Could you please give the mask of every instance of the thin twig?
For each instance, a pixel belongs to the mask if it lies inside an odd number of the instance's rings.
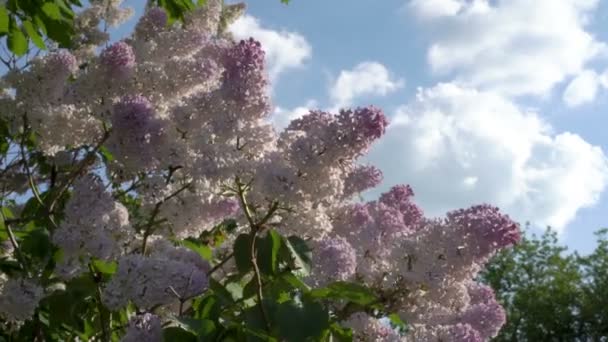
[[[147,250],[147,242],[150,235],[152,235],[154,224],[160,221],[155,221],[157,215],[159,214],[161,206],[166,202],[172,198],[178,195],[182,192],[190,187],[193,183],[188,183],[183,186],[168,196],[157,202],[147,223],[145,227],[143,239],[142,244],[142,254],[145,255]],[[160,222],[165,222],[161,220]]]
[[[270,322],[263,303],[263,288],[261,276],[259,268],[257,264],[257,252],[256,248],[257,232],[258,232],[256,228],[251,235],[251,261],[255,276],[257,285],[257,297],[260,309],[268,332],[271,332],[271,327]]]
[[[268,332],[271,332],[271,325],[263,303],[263,287],[260,270],[257,264],[257,254],[256,245],[257,235],[259,231],[260,224],[254,220],[252,213],[251,213],[245,197],[245,192],[243,185],[238,178],[236,178],[237,194],[250,226],[251,232],[251,262],[257,285],[257,293],[256,293],[260,309]],[[266,222],[273,214],[267,215],[262,221]]]
[[[94,161],[96,157],[96,154],[101,148],[110,135],[109,131],[105,129],[104,135],[92,151],[89,152],[79,163],[77,169],[72,172],[68,177],[65,183],[61,187],[60,189],[52,199],[51,198],[49,209],[52,210],[65,191],[71,186],[76,179],[92,161]]]
[[[31,277],[31,274],[29,270],[25,259],[20,249],[20,247],[12,230],[9,223],[6,218],[2,209],[0,207],[0,217],[3,223],[11,244],[13,248],[15,256],[23,270],[27,273],[28,277]]]
[[[97,273],[92,264],[89,264],[89,268],[93,279],[96,284],[96,296],[97,306],[99,313],[100,317],[101,333],[101,337],[102,341],[107,342],[111,342],[111,319],[106,319],[109,318],[105,315],[108,313],[102,303],[101,296],[101,290],[99,277]]]
[[[207,276],[209,276],[219,269],[234,256],[234,252],[232,252],[226,256],[222,261],[217,264],[212,268],[208,271]]]

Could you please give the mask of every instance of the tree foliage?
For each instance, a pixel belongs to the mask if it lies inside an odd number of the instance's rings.
[[[608,259],[608,230],[602,229],[597,232],[598,245],[592,254],[584,256],[568,252],[566,247],[560,246],[556,233],[549,229],[540,236],[533,235],[523,239],[516,247],[499,253],[488,265],[481,278],[495,290],[497,296],[507,311],[507,323],[495,340],[501,341],[601,341],[608,336]]]

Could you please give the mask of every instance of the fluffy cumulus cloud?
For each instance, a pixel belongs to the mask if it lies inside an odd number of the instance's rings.
[[[404,83],[403,80],[395,78],[383,64],[371,61],[360,63],[350,70],[342,70],[332,84],[330,90],[330,98],[335,108],[351,105],[356,98],[362,96],[384,96],[402,87]]]
[[[585,70],[570,82],[563,93],[563,101],[570,107],[574,107],[591,102],[595,99],[600,83],[600,76],[595,72],[591,70]]]
[[[504,97],[494,92],[480,91],[453,83],[444,83],[429,89],[420,90],[413,102],[399,109],[392,121],[386,137],[373,149],[370,159],[383,170],[385,178],[384,186],[400,183],[409,183],[415,188],[417,201],[432,214],[441,214],[447,210],[482,202],[488,202],[499,206],[521,221],[528,220],[539,225],[550,225],[561,231],[580,208],[595,204],[608,181],[608,162],[601,148],[589,144],[577,135],[569,133],[555,133],[549,125],[533,111],[523,109]]]
[[[591,60],[606,53],[606,46],[585,29],[590,17],[597,5],[599,0],[411,0],[407,7],[420,19],[423,26],[430,28],[432,40],[427,57],[432,70],[439,75],[452,76],[457,80],[484,90],[494,90],[507,95],[546,95],[554,85],[580,73]]]
[[[238,39],[244,39],[253,37],[261,42],[265,51],[268,68],[271,79],[274,80],[285,70],[302,66],[311,56],[312,49],[306,38],[296,32],[291,32],[283,30],[278,31],[263,27],[258,19],[248,15],[244,15],[232,24],[230,28],[231,33]]]
[[[592,70],[584,70],[567,85],[562,96],[564,103],[569,107],[574,107],[593,102],[601,89],[608,88],[608,70],[600,74]]]

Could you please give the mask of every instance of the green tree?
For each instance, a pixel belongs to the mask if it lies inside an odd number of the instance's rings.
[[[568,252],[566,247],[560,246],[555,232],[548,228],[540,237],[532,234],[522,240],[520,244],[509,250],[505,250],[494,258],[481,276],[482,280],[491,286],[507,312],[507,323],[494,341],[605,341],[608,336],[608,262],[608,251],[607,230],[598,231],[598,246],[592,254],[584,256]]]
[[[602,229],[596,233],[598,240],[598,245],[593,253],[585,257],[580,258],[580,263],[583,270],[582,299],[581,319],[581,329],[592,341],[604,341],[608,340],[608,229]]]

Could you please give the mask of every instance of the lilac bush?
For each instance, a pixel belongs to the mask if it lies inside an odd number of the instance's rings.
[[[171,22],[161,8],[148,8],[130,37],[100,49],[109,40],[99,29],[99,20],[86,19],[96,12],[105,22],[117,24],[124,14],[116,1],[95,1],[75,19],[84,35],[73,48],[50,52],[3,76],[2,115],[4,150],[1,173],[22,175],[2,181],[2,240],[11,242],[3,255],[0,282],[1,336],[21,339],[146,341],[204,339],[318,340],[395,341],[485,341],[496,335],[506,318],[492,291],[473,280],[492,255],[519,241],[519,226],[493,206],[481,205],[448,213],[445,218],[428,218],[414,202],[414,192],[408,185],[396,185],[376,200],[361,201],[361,194],[382,182],[381,170],[359,162],[373,143],[382,137],[389,123],[381,109],[372,106],[340,110],[337,114],[315,109],[290,123],[284,130],[276,130],[268,119],[271,107],[263,46],[253,38],[237,42],[222,29],[225,6],[220,0],[210,0],[187,15],[182,22]],[[101,13],[99,6],[112,7]]]

